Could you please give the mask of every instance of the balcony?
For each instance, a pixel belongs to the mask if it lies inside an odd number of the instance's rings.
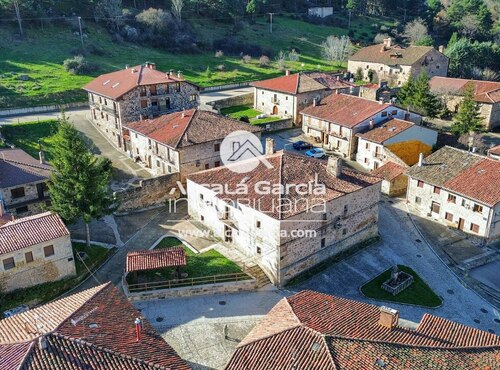
[[[384,159],[384,157],[383,153],[379,152],[376,152],[372,153],[375,158],[382,160]]]
[[[111,114],[115,116],[117,115],[117,113],[116,109],[115,109],[102,105],[101,107],[102,111],[106,112],[107,113]]]
[[[236,220],[234,220],[229,212],[217,212],[218,219],[223,223],[228,226],[235,229],[238,229],[238,226]]]
[[[274,98],[271,99],[272,104],[279,105],[280,103],[280,99]]]

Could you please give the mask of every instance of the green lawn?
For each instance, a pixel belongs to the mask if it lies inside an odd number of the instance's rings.
[[[26,27],[27,36],[23,40],[14,35],[15,27],[1,27],[0,35],[0,109],[79,101],[85,101],[85,93],[80,89],[83,85],[99,74],[123,68],[125,64],[140,64],[147,60],[155,62],[160,70],[182,70],[187,79],[202,86],[208,86],[274,77],[283,73],[276,69],[276,61],[272,60],[271,67],[260,67],[256,58],[246,65],[239,56],[227,56],[216,58],[213,51],[207,51],[196,54],[172,54],[161,50],[126,42],[119,44],[113,43],[109,34],[103,27],[90,23],[87,32],[87,42],[93,44],[100,50],[102,55],[90,55],[86,57],[88,61],[98,64],[99,70],[89,75],[72,75],[63,68],[62,62],[71,56],[71,50],[79,47],[79,39],[68,27],[46,25],[43,29]],[[270,33],[266,17],[258,18],[255,24],[241,26],[238,36],[249,42],[271,50],[276,54],[281,50],[290,50],[294,48],[302,54],[298,62],[286,61],[286,67],[296,71],[303,70],[328,70],[337,69],[342,66],[332,65],[322,60],[320,44],[330,35],[348,34],[346,29],[317,25],[280,16],[274,18],[274,31]],[[215,22],[205,19],[193,25],[194,31],[202,44],[210,45],[213,40],[233,34],[232,25]],[[366,17],[356,17],[353,21],[354,40],[371,41],[381,25],[394,24],[391,20]],[[218,65],[224,65],[224,71],[217,70]],[[23,80],[22,75],[27,75],[27,81]]]
[[[6,310],[23,304],[27,304],[31,307],[48,302],[56,298],[68,290],[72,288],[89,276],[89,272],[82,262],[77,258],[76,253],[79,251],[85,251],[88,256],[85,262],[88,268],[93,271],[104,262],[114,250],[94,245],[87,249],[86,244],[77,243],[73,243],[73,249],[75,256],[75,263],[77,276],[65,279],[59,281],[41,284],[30,288],[15,291],[4,294],[0,293],[0,316]]]
[[[46,160],[49,161],[52,159],[52,151],[55,145],[54,138],[57,131],[58,120],[43,120],[41,121],[37,121],[1,126],[0,130],[6,141],[22,149],[35,158],[38,158],[39,146],[38,141],[40,140],[44,151]]]
[[[361,291],[366,297],[400,303],[405,303],[434,308],[440,306],[442,302],[441,298],[435,294],[427,284],[419,277],[417,273],[407,266],[398,265],[398,269],[412,275],[414,279],[413,283],[406,289],[395,296],[382,289],[381,285],[391,277],[391,269],[389,269],[378,276],[361,287]]]
[[[238,106],[234,106],[221,109],[221,113],[225,115],[229,115],[230,117],[238,120],[242,117],[248,117],[251,124],[258,125],[279,120],[282,118],[270,116],[265,118],[258,119],[255,117],[263,113],[249,106],[243,105]]]

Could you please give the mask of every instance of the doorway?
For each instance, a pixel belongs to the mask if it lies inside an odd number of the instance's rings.
[[[458,225],[458,229],[462,231],[464,230],[465,222],[466,221],[462,218],[459,218]]]
[[[275,104],[275,106],[273,106],[273,110],[272,114],[274,115],[278,115],[278,108]]]

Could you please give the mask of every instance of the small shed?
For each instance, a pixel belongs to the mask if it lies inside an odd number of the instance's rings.
[[[392,162],[388,162],[377,169],[372,171],[371,174],[378,177],[382,178],[382,184],[381,189],[382,193],[386,194],[390,196],[396,196],[400,195],[405,194],[408,185],[408,181],[407,177],[405,173],[408,167],[403,166],[399,164]]]
[[[126,262],[126,273],[149,270],[153,270],[171,267],[176,267],[177,269],[178,278],[180,278],[180,267],[187,265],[187,258],[184,249],[180,246],[171,248],[155,250],[139,251],[135,251],[127,253]]]

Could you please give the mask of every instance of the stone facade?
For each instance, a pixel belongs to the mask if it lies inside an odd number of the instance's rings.
[[[0,291],[6,292],[24,288],[47,282],[55,281],[76,275],[76,271],[72,247],[69,235],[31,246],[27,248],[0,255]],[[14,259],[15,267],[6,269],[6,264],[10,258]],[[44,248],[53,246],[53,255],[46,256]]]
[[[383,180],[381,187],[381,192],[392,197],[399,196],[405,194],[407,190],[408,180],[407,175],[401,175],[391,180]]]
[[[408,120],[418,124],[421,120],[421,116],[414,113],[405,111],[394,106],[388,106],[377,114],[359,123],[352,128],[344,127],[338,124],[321,119],[302,113],[302,130],[307,136],[319,138],[319,142],[322,147],[346,158],[353,158],[358,148],[358,139],[355,135],[370,130],[370,120],[375,125],[381,124],[382,122],[387,121],[389,117]]]
[[[487,103],[483,102],[478,104],[480,113],[484,120],[484,126],[486,130],[491,130],[495,128],[500,126],[500,102],[492,103]],[[460,104],[464,97],[460,96],[451,95],[444,92],[435,92],[440,96],[441,100],[446,106],[451,113],[457,113]]]
[[[6,211],[17,217],[22,217],[38,213],[47,208],[50,203],[49,194],[46,181],[39,181],[31,183],[19,185],[12,187],[4,188],[0,188],[0,207],[2,202]]]

